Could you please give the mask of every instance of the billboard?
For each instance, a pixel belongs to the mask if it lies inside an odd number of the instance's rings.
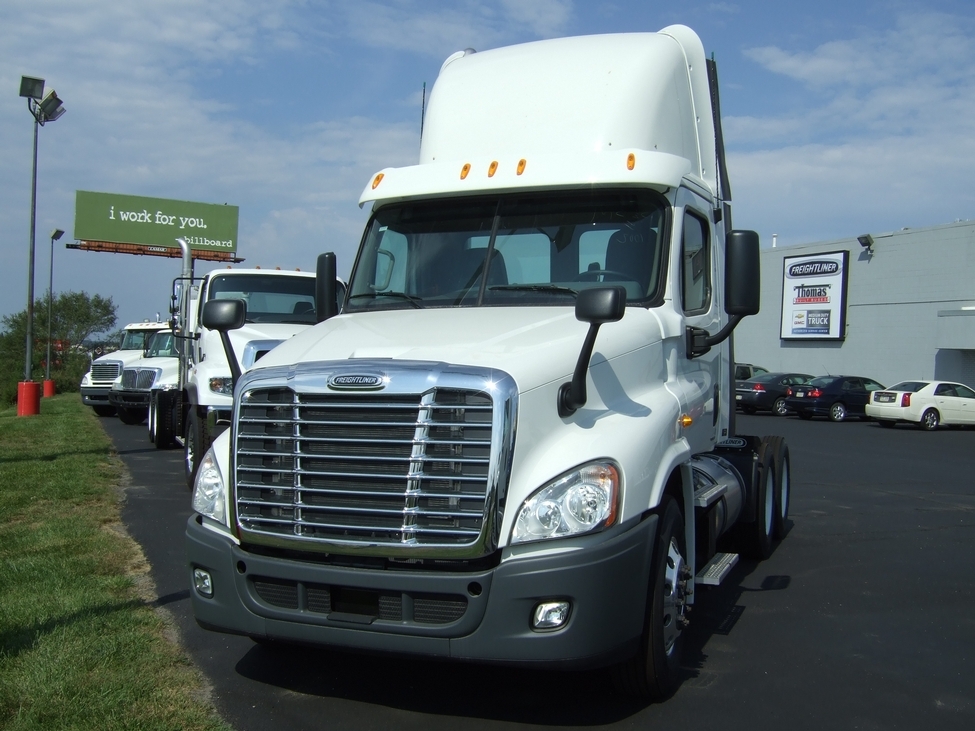
[[[845,250],[805,256],[784,257],[783,262],[783,278],[780,338],[784,340],[843,340],[845,336],[845,325],[849,252]]]
[[[234,259],[236,251],[239,208],[235,206],[143,197],[111,193],[102,193],[78,190],[76,194],[76,203],[74,236],[82,245],[74,248],[179,256],[178,238],[185,238],[196,258]]]

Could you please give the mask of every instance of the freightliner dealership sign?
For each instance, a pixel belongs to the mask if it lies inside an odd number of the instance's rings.
[[[185,239],[194,252],[213,254],[220,258],[233,258],[236,251],[239,208],[235,206],[143,197],[111,193],[76,191],[75,238],[83,243],[87,242],[129,245],[142,249],[131,253],[169,253],[168,249],[175,249],[175,255],[179,255],[178,237]]]
[[[845,324],[847,289],[848,251],[839,251],[813,255],[784,258],[781,326],[780,339],[839,340],[845,339]]]

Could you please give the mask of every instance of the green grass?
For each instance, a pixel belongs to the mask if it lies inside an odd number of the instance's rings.
[[[41,416],[17,417],[15,408],[0,409],[0,729],[228,729],[209,704],[205,680],[172,638],[173,630],[165,615],[152,607],[148,568],[140,547],[121,529],[118,488],[124,471],[96,417],[74,393],[41,400]]]

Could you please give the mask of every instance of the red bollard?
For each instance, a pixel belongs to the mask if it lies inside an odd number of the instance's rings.
[[[43,397],[46,398],[52,397],[56,395],[56,386],[54,380],[45,380],[43,383]]]
[[[41,384],[33,381],[18,382],[18,395],[17,412],[18,416],[23,416],[36,415],[40,414],[40,404]]]

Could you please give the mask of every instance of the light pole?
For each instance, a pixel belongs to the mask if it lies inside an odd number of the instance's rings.
[[[18,416],[39,414],[40,408],[40,391],[37,383],[32,381],[34,281],[35,234],[36,216],[36,185],[37,163],[38,129],[49,121],[55,121],[66,112],[54,89],[44,96],[44,79],[22,76],[20,96],[27,99],[27,106],[34,120],[31,209],[30,242],[28,265],[28,283],[27,306],[25,371],[24,381],[18,384]]]
[[[56,390],[53,382],[51,378],[51,363],[52,317],[53,283],[54,243],[63,236],[64,231],[60,229],[54,229],[51,233],[51,243],[48,300],[48,313],[47,317],[48,323],[46,364],[46,376],[44,384],[44,397],[50,397],[55,395]]]

